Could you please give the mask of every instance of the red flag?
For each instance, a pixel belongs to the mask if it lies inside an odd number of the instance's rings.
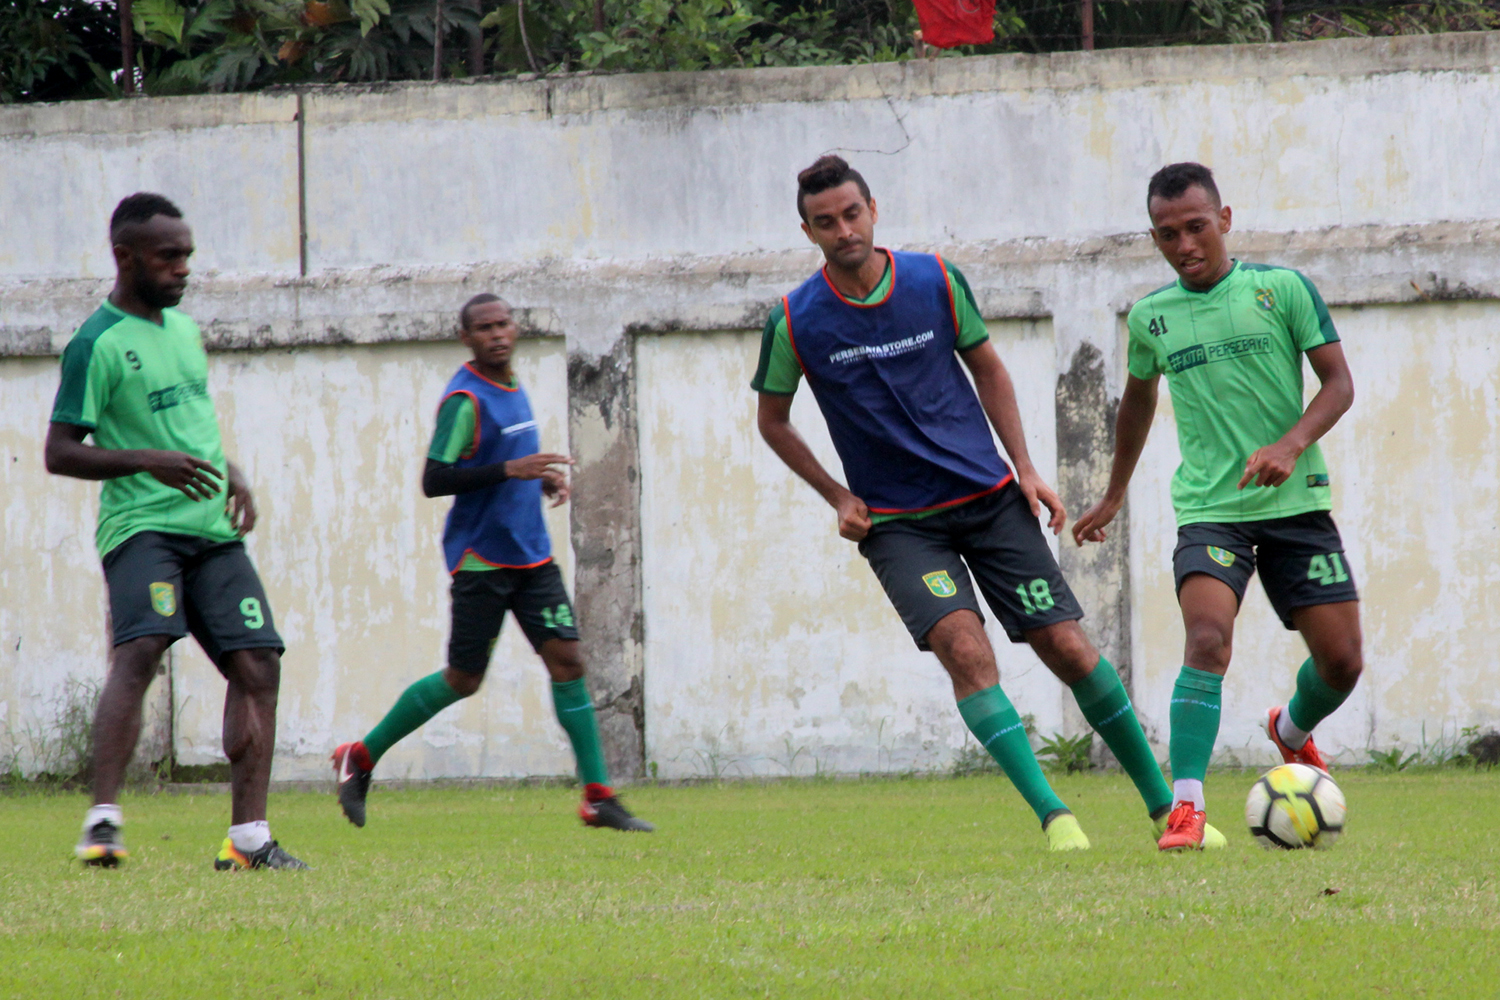
[[[994,38],[993,25],[997,0],[914,0],[924,43],[941,48],[950,48],[961,45],[988,43]]]

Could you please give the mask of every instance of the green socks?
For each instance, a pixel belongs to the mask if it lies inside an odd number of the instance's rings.
[[[1051,813],[1067,808],[1051,788],[1033,752],[1018,713],[1000,687],[996,685],[959,700],[958,707],[967,727],[997,762],[1043,823]]]
[[[441,671],[418,680],[407,688],[384,718],[362,739],[372,762],[377,761],[397,742],[418,728],[442,710],[462,698],[446,681]],[[577,762],[579,778],[585,784],[608,785],[609,781],[594,711],[585,682],[582,678],[575,681],[551,684],[557,718],[571,741]]]
[[[554,706],[558,720],[570,739],[576,758],[579,779],[584,784],[609,785],[609,780],[593,706],[584,679],[580,678],[573,681],[552,684]]]
[[[1169,711],[1170,727],[1169,753],[1174,782],[1189,781],[1204,782],[1220,724],[1222,676],[1183,666],[1173,689]]]
[[[1316,725],[1342,705],[1351,692],[1334,690],[1318,675],[1313,659],[1309,658],[1302,664],[1298,673],[1296,691],[1288,705],[1287,711],[1293,725],[1305,732],[1311,732]]]
[[[440,671],[416,681],[408,687],[383,719],[364,737],[363,742],[369,752],[372,763],[377,760],[397,742],[418,728],[443,709],[459,700],[461,696],[452,689]]]
[[[1116,671],[1102,656],[1094,670],[1082,680],[1071,686],[1071,690],[1086,720],[1098,732],[1134,783],[1146,804],[1148,813],[1155,814],[1172,806],[1172,795]]]

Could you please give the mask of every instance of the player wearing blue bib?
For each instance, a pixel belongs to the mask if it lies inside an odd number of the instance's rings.
[[[585,681],[572,606],[554,560],[541,508],[545,496],[559,505],[568,499],[567,455],[540,452],[540,438],[528,398],[510,368],[518,328],[509,305],[492,294],[472,297],[460,312],[461,338],[474,358],[459,369],[445,389],[423,479],[423,489],[428,497],[455,496],[442,536],[445,561],[452,578],[452,617],[447,668],[412,683],[381,722],[361,740],[340,745],[333,754],[341,807],[351,823],[363,827],[366,816],[366,799],[374,765],[389,748],[442,710],[479,689],[506,611],[512,614],[549,672],[556,715],[571,741],[584,790],[579,812],[585,825],[646,832],[654,827],[628,813],[611,789],[595,715]]]
[[[857,543],[920,649],[933,651],[949,674],[963,720],[1037,813],[1052,850],[1087,849],[1088,839],[1040,770],[1018,713],[1000,687],[995,655],[985,633],[975,583],[1013,642],[1028,642],[1051,671],[1071,687],[1081,709],[1134,780],[1154,821],[1164,822],[1172,796],[1115,670],[1094,648],[1077,622],[1083,615],[1043,536],[1038,518],[1045,505],[1054,534],[1065,522],[1063,504],[1030,463],[1010,376],[992,346],[964,276],[937,256],[882,250],[872,243],[877,207],[863,178],[837,156],[825,156],[799,175],[798,207],[804,232],[824,253],[826,265],[783,300],[767,323],[756,378],[759,432],[782,460],[835,507],[840,535]],[[849,486],[830,477],[790,422],[792,397],[804,376],[826,420]],[[993,445],[992,425],[1015,466],[1007,465]]]

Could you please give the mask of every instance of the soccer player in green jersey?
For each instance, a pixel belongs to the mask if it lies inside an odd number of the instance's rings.
[[[862,176],[839,157],[827,155],[799,174],[797,202],[804,234],[824,253],[826,265],[772,309],[752,386],[759,394],[757,421],[767,445],[835,509],[839,535],[858,545],[919,649],[932,651],[949,675],[961,718],[1034,810],[1052,851],[1088,849],[1089,841],[1038,765],[1017,710],[1001,688],[995,654],[983,627],[980,593],[1013,642],[1026,642],[1071,691],[1087,721],[1097,730],[1135,783],[1158,830],[1169,814],[1173,799],[1116,671],[1089,641],[1078,621],[1083,615],[1044,537],[1039,519],[1045,506],[1048,527],[1056,534],[1064,523],[1063,503],[1030,462],[1010,375],[992,344],[963,274],[937,256],[886,250],[873,243],[878,209]],[[793,396],[804,378],[823,412],[849,484],[833,479],[790,421]],[[992,426],[1014,464],[1008,466],[995,449]]]
[[[215,411],[207,389],[207,360],[198,326],[174,307],[184,294],[194,244],[178,208],[159,194],[138,193],[121,200],[109,224],[118,279],[108,298],[76,333],[63,352],[60,382],[44,450],[48,472],[103,482],[96,538],[106,577],[113,635],[111,663],[94,721],[93,798],[75,854],[87,864],[114,868],[126,855],[118,793],[141,728],[143,698],[169,645],[191,632],[228,682],[222,742],[231,766],[232,821],[214,868],[307,868],[272,840],[266,816],[283,645],[273,626],[270,606],[241,538],[256,525],[256,508],[243,474],[224,457]]]
[[[586,683],[575,617],[542,515],[543,496],[552,497],[554,507],[568,500],[567,455],[541,452],[538,425],[511,363],[519,328],[508,303],[485,292],[470,299],[459,311],[460,338],[474,356],[455,373],[444,392],[422,482],[427,497],[454,496],[442,539],[445,558],[452,580],[451,625],[447,667],[411,683],[383,719],[361,740],[340,744],[333,753],[340,805],[355,826],[365,826],[367,795],[374,766],[391,747],[446,707],[479,691],[506,613],[511,614],[548,671],[557,719],[570,739],[583,792],[578,814],[585,825],[648,833],[654,826],[628,812],[611,788],[594,709]]]
[[[1284,626],[1300,632],[1311,654],[1298,671],[1291,703],[1269,709],[1265,731],[1285,761],[1325,768],[1310,732],[1345,701],[1363,671],[1358,596],[1330,510],[1330,479],[1318,443],[1353,402],[1353,381],[1326,306],[1310,281],[1295,270],[1232,260],[1225,246],[1232,219],[1206,166],[1181,162],[1160,169],[1147,186],[1152,240],[1180,278],[1138,301],[1128,315],[1128,374],[1117,417],[1114,461],[1105,496],[1073,525],[1075,542],[1104,541],[1105,528],[1118,513],[1153,420],[1160,377],[1169,380],[1182,460],[1170,487],[1179,527],[1173,570],[1186,633],[1185,662],[1173,690],[1169,715],[1174,807],[1158,846],[1164,851],[1204,847],[1205,804],[1202,786],[1219,727],[1221,683],[1230,661],[1235,618],[1252,572],[1258,567],[1262,585]],[[1303,355],[1320,381],[1320,389],[1303,409]]]

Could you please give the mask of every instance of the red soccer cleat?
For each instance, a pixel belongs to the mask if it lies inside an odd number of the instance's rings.
[[[1268,736],[1281,754],[1285,763],[1301,763],[1327,773],[1326,765],[1310,734],[1301,750],[1294,750],[1283,741],[1278,732],[1277,723],[1281,714],[1285,709],[1280,706],[1269,709],[1266,727]]]
[[[1206,823],[1206,813],[1196,809],[1192,802],[1183,800],[1177,803],[1167,819],[1165,831],[1158,841],[1158,848],[1163,851],[1192,849],[1197,850],[1203,849]]]

